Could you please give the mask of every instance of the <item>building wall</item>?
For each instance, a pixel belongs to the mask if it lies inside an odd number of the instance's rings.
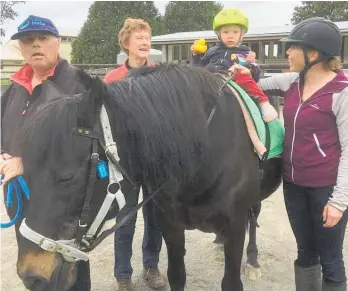
[[[70,63],[71,61],[72,42],[70,42],[62,41],[59,52],[60,56],[65,59]]]
[[[250,40],[242,43],[248,46],[254,51],[255,51],[259,62],[264,63],[284,62],[286,58],[285,55],[285,45],[276,40],[264,41],[260,41],[255,40],[251,41]],[[192,43],[175,43],[171,44],[166,44],[162,45],[162,62],[180,62],[191,61],[192,57],[190,49]],[[213,46],[217,41],[211,41],[207,43],[208,47]]]
[[[257,57],[257,62],[263,64],[272,64],[283,63],[287,62],[286,49],[286,45],[284,42],[280,42],[276,37],[271,39],[265,39],[261,40],[253,39],[245,39],[243,43],[251,48],[256,53]],[[180,62],[191,61],[192,57],[191,56],[190,48],[194,41],[189,42],[187,41],[178,41],[167,44],[159,44],[155,43],[156,47],[161,45],[162,54],[162,62]],[[348,35],[345,35],[343,39],[344,40],[342,53],[344,63],[348,63]],[[207,41],[208,46],[212,46],[216,43],[216,39]]]
[[[23,61],[17,60],[2,60],[1,73],[1,79],[9,79],[12,73],[16,72],[17,71],[24,65],[24,59]]]

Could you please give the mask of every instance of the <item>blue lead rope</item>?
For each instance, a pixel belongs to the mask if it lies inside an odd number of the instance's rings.
[[[17,199],[17,210],[16,214],[12,220],[8,222],[4,223],[0,223],[0,228],[7,228],[12,226],[16,223],[20,216],[22,212],[23,204],[23,194],[28,200],[30,197],[30,191],[28,186],[23,177],[24,176],[19,176],[16,178],[11,180],[7,185],[7,192],[6,207],[11,207],[13,204],[13,191],[15,191]]]
[[[8,228],[14,225],[20,217],[22,212],[23,204],[23,194],[29,201],[30,195],[30,191],[28,186],[23,176],[19,176],[8,182],[7,187],[7,191],[6,208],[13,206],[13,191],[15,191],[17,200],[17,210],[16,214],[12,220],[8,222],[4,223],[0,223],[0,228]],[[99,179],[106,179],[109,175],[107,164],[105,161],[100,161],[97,166],[97,175]],[[1,174],[0,181],[1,186],[1,181],[3,177]]]

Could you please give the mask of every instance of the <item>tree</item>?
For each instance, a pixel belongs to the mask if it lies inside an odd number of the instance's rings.
[[[332,21],[346,21],[348,18],[348,1],[302,1],[301,5],[296,7],[291,20],[293,24],[297,24],[303,20],[313,17],[317,16],[318,17],[323,17],[328,19]]]
[[[0,35],[1,37],[5,37],[6,33],[4,28],[3,27],[4,24],[6,20],[14,20],[18,15],[18,13],[14,11],[13,6],[20,3],[25,3],[25,1],[4,1],[0,2],[1,7],[0,24],[1,26],[0,31]]]
[[[170,1],[166,6],[165,10],[164,23],[164,30],[168,33],[191,31],[211,30],[213,22],[214,17],[223,7],[222,5],[214,1]]]
[[[162,24],[162,19],[157,9],[152,1],[106,1],[96,1],[90,6],[89,13],[87,20],[84,24],[77,38],[72,45],[72,63],[116,63],[117,54],[121,51],[118,44],[117,34],[122,27],[124,22],[128,17],[137,18],[141,18],[149,22],[152,29],[153,35],[161,33],[163,29]]]

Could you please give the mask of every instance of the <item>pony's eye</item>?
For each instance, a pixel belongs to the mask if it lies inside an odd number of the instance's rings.
[[[62,173],[64,174],[60,173],[55,175],[55,180],[57,183],[61,183],[68,182],[74,179],[75,175],[75,174],[71,172],[72,173]]]

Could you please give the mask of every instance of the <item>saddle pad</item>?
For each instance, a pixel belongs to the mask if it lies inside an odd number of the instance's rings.
[[[268,126],[270,139],[269,142],[269,149],[268,159],[273,158],[282,154],[283,150],[283,146],[285,130],[284,127],[279,118],[276,119],[266,124],[263,120],[260,110],[256,104],[252,99],[239,85],[225,77],[220,75],[220,77],[230,85],[238,92],[250,114],[254,123],[257,134],[262,143],[265,145],[267,144],[267,131],[266,126]]]

